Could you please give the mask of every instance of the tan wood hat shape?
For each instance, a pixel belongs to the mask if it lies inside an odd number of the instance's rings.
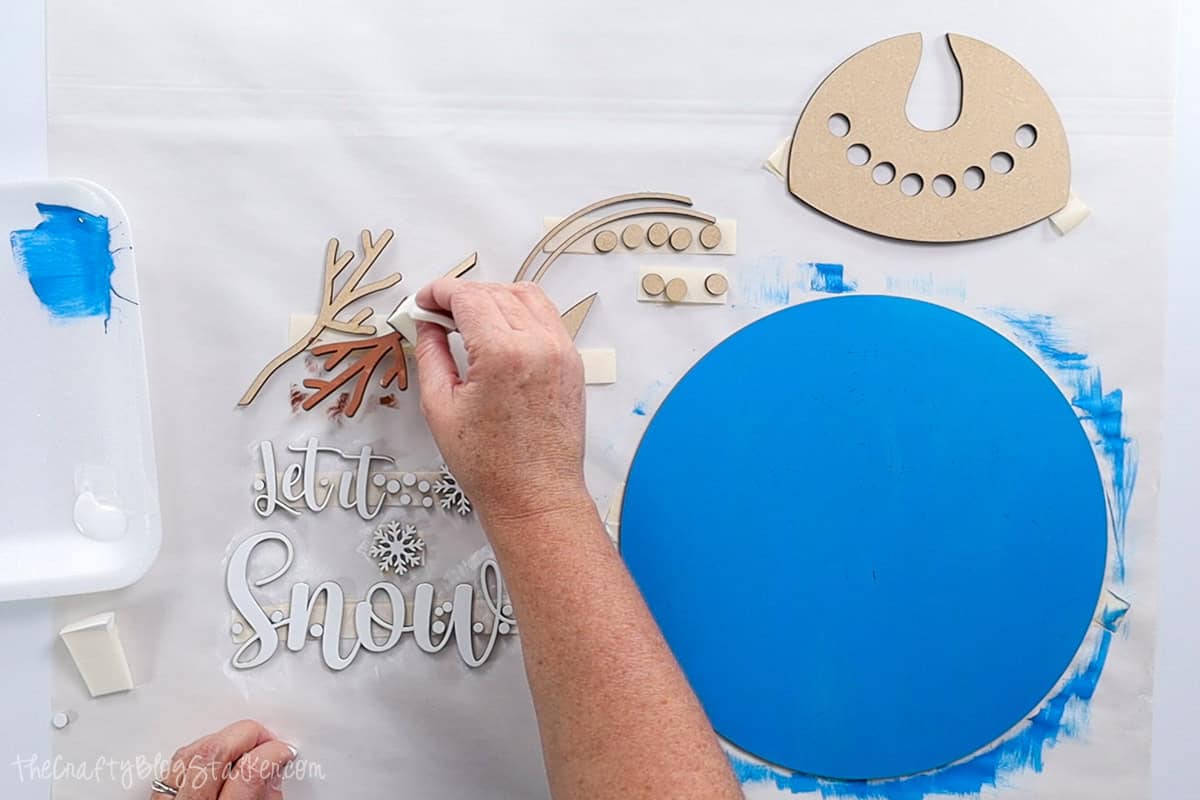
[[[961,110],[955,123],[940,131],[917,129],[907,118],[906,101],[922,52],[921,34],[913,33],[882,40],[849,57],[822,82],[800,115],[791,144],[787,173],[789,191],[808,205],[851,226],[888,237],[925,242],[967,241],[1006,233],[1041,220],[1063,208],[1069,196],[1070,160],[1065,132],[1056,109],[1038,82],[1013,58],[984,42],[958,34],[946,35],[961,74]]]

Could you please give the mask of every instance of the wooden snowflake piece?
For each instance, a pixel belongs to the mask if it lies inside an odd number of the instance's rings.
[[[390,571],[401,576],[411,569],[420,566],[424,563],[424,543],[418,534],[415,525],[388,521],[379,526],[374,533],[368,554],[377,564],[382,572],[386,573]]]
[[[461,515],[465,515],[471,512],[472,508],[469,500],[460,486],[456,478],[451,474],[446,465],[442,464],[440,468],[440,478],[432,484],[433,491],[440,496],[440,507],[446,510],[454,509]]]

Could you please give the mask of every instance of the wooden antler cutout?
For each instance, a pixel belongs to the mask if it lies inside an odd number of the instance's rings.
[[[979,40],[956,34],[946,36],[962,76],[961,112],[955,123],[941,131],[916,129],[906,117],[907,96],[921,57],[921,34],[913,33],[881,41],[848,58],[821,83],[800,116],[791,144],[787,173],[789,191],[806,204],[849,225],[884,236],[923,242],[967,241],[1009,232],[1047,217],[1064,207],[1069,196],[1070,160],[1065,132],[1053,103],[1034,77],[1007,54]]]
[[[290,360],[305,351],[327,329],[353,335],[374,336],[378,333],[375,326],[363,324],[375,313],[370,307],[361,309],[348,320],[338,319],[338,315],[351,304],[370,295],[388,289],[402,279],[401,273],[394,273],[378,281],[360,286],[361,281],[394,236],[392,229],[385,229],[377,240],[373,240],[370,231],[364,229],[360,236],[362,252],[359,262],[339,289],[335,292],[335,279],[355,260],[353,251],[339,253],[339,241],[332,237],[327,244],[320,312],[308,332],[267,364],[258,374],[237,404],[243,407],[251,403],[274,372]]]

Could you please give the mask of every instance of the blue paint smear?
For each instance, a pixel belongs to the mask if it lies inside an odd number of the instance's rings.
[[[1045,752],[1055,746],[1063,736],[1078,736],[1087,720],[1087,706],[1093,696],[1105,664],[1113,633],[1103,630],[1089,659],[1076,670],[1058,693],[1045,704],[1016,735],[1002,742],[994,748],[967,761],[932,772],[904,778],[870,782],[832,781],[801,773],[792,773],[735,755],[728,756],[739,783],[773,782],[776,788],[794,793],[816,793],[827,800],[921,800],[929,795],[974,796],[986,788],[1004,786],[1004,776],[1017,769],[1028,768],[1038,772],[1043,769]]]
[[[643,402],[639,401],[634,406],[632,413],[638,416],[647,416],[647,410]]]
[[[1136,448],[1123,429],[1123,393],[1120,388],[1105,392],[1100,369],[1091,363],[1087,355],[1073,350],[1065,338],[1057,329],[1054,318],[1045,314],[1023,314],[1007,309],[992,310],[1013,328],[1019,341],[1039,353],[1056,371],[1060,379],[1070,387],[1072,404],[1081,414],[1082,419],[1091,423],[1094,443],[1111,468],[1111,487],[1115,549],[1114,577],[1119,583],[1126,579],[1125,543],[1128,512],[1137,478],[1138,464]]]
[[[1019,770],[1043,771],[1046,750],[1052,749],[1063,737],[1080,736],[1088,718],[1088,708],[1105,666],[1114,633],[1119,629],[1130,607],[1115,594],[1118,604],[1107,603],[1101,612],[1098,640],[1094,640],[1090,656],[1078,663],[1068,680],[1016,734],[970,760],[928,773],[900,779],[866,782],[825,780],[815,776],[791,772],[732,754],[728,756],[739,783],[772,782],[777,788],[797,794],[814,793],[825,800],[922,800],[930,795],[973,796],[986,789],[1005,786],[1005,776]],[[1009,309],[993,309],[1013,330],[1019,342],[1038,353],[1072,391],[1071,403],[1094,428],[1093,442],[1112,470],[1106,478],[1112,496],[1114,541],[1114,578],[1120,582],[1126,578],[1125,549],[1128,510],[1136,481],[1138,464],[1136,449],[1123,429],[1123,393],[1119,388],[1106,393],[1099,368],[1092,364],[1087,354],[1073,349],[1051,315],[1018,313]]]
[[[39,203],[35,206],[43,219],[34,229],[12,231],[10,239],[14,262],[24,271],[35,294],[53,318],[66,319],[103,316],[106,323],[110,319],[112,294],[111,277],[115,267],[110,249],[108,218],[91,214],[69,206]]]
[[[832,294],[840,294],[854,291],[857,287],[856,283],[844,281],[844,268],[842,264],[828,263],[812,263],[813,274],[810,280],[810,290]]]
[[[967,293],[965,284],[960,280],[945,283],[940,277],[936,277],[931,271],[920,275],[902,276],[886,276],[886,289],[888,294],[914,295],[931,298],[943,298],[960,302],[966,301]]]
[[[782,257],[770,256],[750,263],[736,271],[737,291],[730,297],[737,297],[737,302],[729,302],[732,308],[744,307],[755,308],[782,308],[799,301],[813,292],[828,294],[839,294],[855,291],[858,284],[845,278],[843,264],[815,262],[786,262]]]

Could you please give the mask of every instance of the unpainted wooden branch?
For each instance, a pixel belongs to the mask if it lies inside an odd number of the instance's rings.
[[[348,319],[338,319],[339,315],[350,305],[370,295],[388,289],[402,279],[401,273],[393,273],[382,279],[365,285],[360,285],[365,276],[394,235],[391,229],[384,230],[377,240],[373,240],[370,231],[364,229],[360,235],[362,254],[357,265],[338,289],[335,285],[337,277],[353,262],[355,255],[353,251],[339,253],[339,242],[335,237],[329,240],[326,250],[321,306],[315,321],[307,333],[269,362],[258,374],[239,401],[238,405],[245,406],[251,403],[274,372],[310,347],[326,329],[351,335],[375,336],[378,332],[375,326],[365,324],[374,312],[372,308],[363,308]]]

